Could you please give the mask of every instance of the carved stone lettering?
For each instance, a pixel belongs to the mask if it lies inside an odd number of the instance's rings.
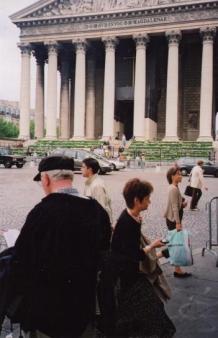
[[[206,10],[178,13],[172,13],[165,15],[143,16],[139,17],[123,18],[111,20],[112,19],[96,20],[97,21],[71,22],[67,23],[63,22],[56,25],[52,24],[37,25],[25,27],[21,27],[21,37],[28,36],[37,37],[37,36],[46,34],[50,35],[59,34],[57,35],[68,33],[78,32],[115,30],[121,29],[127,27],[129,28],[134,27],[141,27],[152,25],[154,24],[157,25],[176,23],[182,24],[184,22],[191,22],[202,19],[206,20],[213,19],[217,19],[217,10],[216,8],[212,10]]]

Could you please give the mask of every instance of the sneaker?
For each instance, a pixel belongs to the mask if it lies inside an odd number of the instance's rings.
[[[174,277],[179,278],[187,278],[192,276],[192,274],[191,273],[183,272],[185,273],[180,273],[174,272]]]

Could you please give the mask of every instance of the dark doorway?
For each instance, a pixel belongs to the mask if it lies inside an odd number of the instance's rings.
[[[133,136],[133,101],[131,100],[123,100],[121,101],[117,101],[116,104],[115,119],[123,123],[124,127],[124,133],[126,137],[127,140],[131,139]]]

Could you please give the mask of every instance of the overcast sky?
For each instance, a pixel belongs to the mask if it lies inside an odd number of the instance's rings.
[[[19,101],[20,70],[21,64],[19,47],[16,46],[19,41],[19,30],[10,20],[8,16],[30,5],[37,0],[0,0],[0,65],[0,99],[13,100]],[[31,74],[32,86],[32,93],[34,94],[34,79],[35,75],[34,66],[34,62],[32,59],[32,69]],[[34,96],[32,95],[32,105],[33,107]]]

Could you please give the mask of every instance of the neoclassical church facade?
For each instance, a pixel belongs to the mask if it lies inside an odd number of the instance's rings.
[[[20,108],[20,138],[29,139],[30,85],[30,59],[32,52],[36,61],[36,84],[35,133],[37,138],[59,139],[89,139],[119,137],[124,133],[128,139],[144,140],[163,139],[168,141],[187,140],[211,141],[215,134],[215,117],[218,110],[218,1],[208,0],[41,0],[9,17],[20,29],[21,73]],[[57,78],[60,71],[60,96],[58,93]],[[57,114],[59,114],[59,135],[57,135]],[[47,72],[47,90],[45,90],[45,68]],[[56,101],[60,97],[59,105]],[[46,129],[46,135],[42,134]]]

